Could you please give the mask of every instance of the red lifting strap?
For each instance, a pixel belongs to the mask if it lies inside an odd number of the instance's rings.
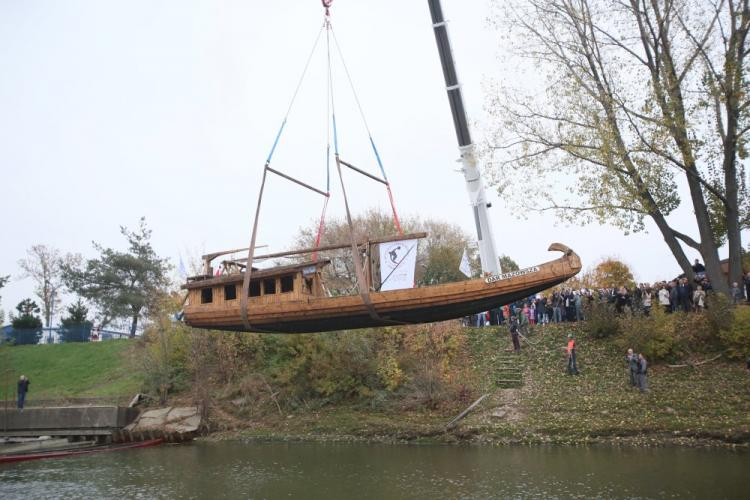
[[[325,219],[329,196],[326,196],[323,207],[318,229],[318,231],[315,242],[315,250],[312,255],[312,261],[317,263],[318,257],[318,253],[317,249],[319,248],[324,230],[325,224]]]

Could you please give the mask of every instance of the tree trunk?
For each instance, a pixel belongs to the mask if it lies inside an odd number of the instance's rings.
[[[735,29],[731,39],[732,44],[726,54],[725,65],[726,76],[724,105],[727,119],[727,124],[723,147],[723,162],[725,193],[726,199],[724,203],[727,225],[727,239],[729,251],[728,283],[734,282],[741,283],[743,278],[741,231],[739,220],[739,209],[736,159],[737,155],[738,131],[738,126],[740,118],[740,96],[743,84],[743,73],[745,42],[747,33],[746,29]],[[742,26],[746,26],[746,20],[749,14],[746,7],[742,13]]]
[[[695,278],[695,274],[689,260],[686,255],[682,246],[664,217],[661,212],[648,213],[661,232],[664,240],[672,253],[683,272],[688,278],[691,283]]]
[[[688,183],[696,221],[701,239],[700,246],[700,252],[704,262],[706,273],[714,290],[729,295],[729,288],[728,283],[722,272],[718,252],[718,247],[715,241],[708,211],[705,201],[703,191],[698,180],[689,173],[686,173]]]
[[[739,213],[738,190],[736,174],[736,165],[734,159],[734,154],[727,158],[726,151],[724,164],[726,201],[725,208],[727,223],[727,238],[729,253],[729,257],[728,282],[734,282],[741,283],[743,275],[742,260],[742,252],[741,231],[739,221]]]
[[[139,314],[138,312],[134,312],[131,321],[131,325],[129,337],[134,339],[136,331],[137,327]]]

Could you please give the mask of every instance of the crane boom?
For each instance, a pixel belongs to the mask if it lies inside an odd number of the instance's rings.
[[[443,16],[440,0],[428,0],[436,40],[446,85],[447,92],[458,142],[462,165],[462,170],[473,211],[475,222],[482,269],[483,273],[500,274],[500,267],[490,223],[487,200],[485,195],[480,167],[476,160],[476,147],[472,142],[466,113],[449,40],[446,23]]]

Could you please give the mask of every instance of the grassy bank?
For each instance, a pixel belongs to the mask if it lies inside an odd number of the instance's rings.
[[[243,413],[237,400],[217,401],[215,416],[225,430],[217,436],[301,440],[360,440],[394,442],[557,443],[561,444],[618,443],[637,445],[682,444],[748,445],[750,441],[750,375],[742,363],[717,361],[694,368],[670,368],[665,364],[652,366],[650,370],[650,392],[643,394],[629,387],[623,351],[614,341],[588,339],[573,326],[537,328],[515,361],[523,372],[523,385],[517,389],[504,389],[496,382],[503,376],[496,371],[497,363],[509,357],[507,332],[489,328],[468,330],[471,369],[475,374],[471,397],[486,393],[491,395],[453,430],[446,431],[445,426],[466,404],[444,406],[436,409],[416,409],[396,400],[328,403],[282,411],[269,405],[261,412]],[[563,349],[567,332],[578,333],[580,376],[566,376]]]
[[[44,345],[5,346],[0,348],[0,400],[6,393],[10,399],[15,394],[17,378],[23,373],[32,381],[27,398],[31,401],[38,399],[85,398],[93,397],[102,398],[132,397],[139,389],[141,385],[140,375],[132,368],[131,352],[134,340],[113,340],[104,342],[76,343]]]
[[[467,424],[479,434],[513,437],[525,441],[542,442],[634,441],[678,441],[686,439],[715,439],[719,441],[747,443],[750,439],[750,375],[741,363],[714,362],[698,367],[671,368],[666,364],[652,365],[649,370],[650,391],[643,394],[629,387],[623,350],[613,341],[587,339],[571,327],[546,329],[531,338],[536,344],[525,349],[522,357],[525,364],[525,384],[513,398],[516,417],[512,422],[487,418],[487,413],[477,415]],[[578,334],[579,377],[565,375],[565,359],[561,349],[568,331]]]

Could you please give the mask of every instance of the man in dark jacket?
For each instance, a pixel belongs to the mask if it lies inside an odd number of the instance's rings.
[[[623,313],[624,309],[630,304],[630,296],[627,289],[622,285],[618,290],[615,296],[615,313],[619,314]]]
[[[629,379],[631,387],[635,387],[638,386],[638,356],[634,352],[632,348],[627,349],[627,359],[629,374]]]
[[[688,282],[687,278],[682,278],[677,288],[677,293],[679,308],[680,309],[685,312],[688,312],[692,310],[692,299],[693,291],[692,287]]]
[[[678,288],[676,281],[672,281],[668,286],[670,300],[671,312],[677,312],[679,304],[678,292],[677,288]]]
[[[17,405],[19,409],[23,409],[25,401],[26,394],[28,390],[30,383],[29,379],[25,375],[21,375],[18,382],[17,387],[18,403]]]
[[[518,320],[516,316],[512,316],[510,319],[510,332],[512,340],[513,346],[515,352],[520,352],[521,347],[519,337],[519,327]]]
[[[695,259],[694,263],[692,267],[693,270],[696,274],[705,272],[705,267],[704,265],[700,263],[699,259]]]
[[[648,391],[648,384],[647,373],[648,364],[643,354],[638,354],[638,385],[640,392],[644,393]]]

